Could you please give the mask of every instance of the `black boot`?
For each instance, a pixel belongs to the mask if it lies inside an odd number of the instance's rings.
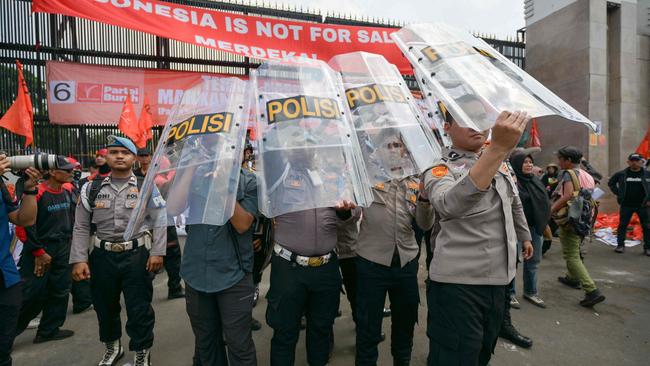
[[[504,324],[500,330],[499,337],[509,340],[512,343],[522,348],[531,348],[534,342],[529,338],[520,334],[516,328],[511,324]]]
[[[544,240],[543,242],[542,251],[542,255],[543,255],[551,248],[552,240]]]
[[[531,348],[533,343],[531,339],[520,334],[514,326],[513,327],[510,311],[510,297],[506,295],[505,300],[505,304],[504,315],[501,328],[499,333],[499,337],[506,339],[518,346],[524,348]]]

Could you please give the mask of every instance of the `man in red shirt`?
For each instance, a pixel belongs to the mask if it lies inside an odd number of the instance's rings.
[[[25,228],[27,239],[19,262],[20,272],[23,282],[23,300],[16,330],[17,335],[25,330],[30,321],[42,311],[43,313],[34,343],[39,343],[67,338],[73,335],[73,331],[60,328],[65,321],[71,283],[70,270],[68,265],[76,199],[73,185],[71,184],[74,165],[64,158],[60,156],[58,168],[49,171],[47,180],[38,185],[36,196],[38,211],[35,225]]]

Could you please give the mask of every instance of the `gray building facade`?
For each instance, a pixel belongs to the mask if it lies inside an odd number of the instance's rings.
[[[601,126],[601,135],[597,135],[583,126],[559,121],[553,118],[545,119],[539,126],[543,149],[540,161],[545,164],[553,159],[553,152],[562,146],[570,144],[581,147],[595,167],[604,174],[610,174],[624,166],[627,155],[635,149],[642,139],[650,122],[650,0],[525,0],[526,32],[526,71],[582,113]]]

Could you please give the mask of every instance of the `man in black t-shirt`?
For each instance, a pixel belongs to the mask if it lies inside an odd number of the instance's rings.
[[[650,174],[647,170],[643,169],[643,158],[640,154],[634,153],[629,155],[628,160],[628,168],[618,172],[611,177],[608,183],[611,190],[617,197],[618,202],[620,206],[620,220],[618,228],[617,243],[617,248],[614,250],[618,253],[624,253],[625,249],[625,241],[627,228],[634,212],[638,215],[643,230],[644,242],[644,254],[650,257],[650,215],[649,211],[650,203]]]
[[[33,343],[39,343],[67,338],[73,335],[73,331],[59,328],[65,323],[71,283],[69,264],[70,246],[74,221],[74,211],[76,200],[73,184],[71,184],[74,165],[66,160],[66,164],[49,171],[47,180],[38,185],[36,195],[38,210],[35,224],[25,228],[27,238],[19,263],[20,272],[23,283],[23,300],[16,328],[16,334],[23,332],[31,321],[42,311],[43,314]]]

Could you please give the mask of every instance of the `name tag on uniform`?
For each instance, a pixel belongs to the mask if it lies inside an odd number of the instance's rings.
[[[95,202],[95,208],[100,209],[110,208],[111,206],[111,201],[109,200],[99,200]]]

